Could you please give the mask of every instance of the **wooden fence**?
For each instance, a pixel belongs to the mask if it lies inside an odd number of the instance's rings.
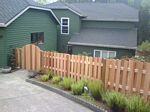
[[[17,63],[18,66],[24,69],[31,70],[39,70],[43,68],[49,70],[53,70],[53,72],[62,76],[70,77],[75,79],[78,80],[82,79],[99,80],[103,81],[105,85],[105,87],[109,89],[109,90],[113,90],[128,94],[132,94],[141,95],[147,100],[149,100],[150,92],[150,63],[143,62],[132,60],[122,60],[108,59],[104,59],[92,57],[65,54],[61,53],[51,52],[42,51],[37,47],[34,45],[27,45],[22,48],[20,49],[21,48],[16,49],[16,53]]]

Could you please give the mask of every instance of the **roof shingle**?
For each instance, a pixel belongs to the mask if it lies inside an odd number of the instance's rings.
[[[129,49],[136,49],[137,47],[137,29],[122,29],[110,28],[100,29],[92,28],[88,28],[86,29],[82,29],[80,33],[78,34],[74,34],[68,43],[68,44],[75,45],[93,46],[106,47],[116,48]]]

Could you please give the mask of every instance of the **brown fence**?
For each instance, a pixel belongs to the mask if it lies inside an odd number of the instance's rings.
[[[16,53],[17,63],[18,66],[24,69],[31,70],[39,70],[43,68],[52,70],[57,74],[64,76],[71,77],[77,80],[83,79],[98,80],[102,80],[104,83],[106,88],[113,90],[118,91],[129,94],[143,95],[146,100],[150,95],[150,63],[143,62],[132,60],[125,60],[105,59],[97,58],[84,56],[74,55],[52,52],[41,51],[39,48],[34,45],[27,45],[23,47],[23,48],[19,49],[21,48],[16,49]]]

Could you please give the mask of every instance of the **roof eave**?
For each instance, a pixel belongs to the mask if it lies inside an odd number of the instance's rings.
[[[0,23],[0,27],[7,27],[8,26],[19,17],[29,9],[35,9],[47,11],[50,11],[58,23],[60,24],[60,22],[58,18],[56,16],[51,9],[44,8],[40,7],[33,6],[29,6],[27,7],[23,10],[10,20],[6,23]]]
[[[117,20],[113,19],[90,19],[84,18],[81,20],[86,21],[110,21],[123,22],[139,22],[139,19],[130,20],[128,19],[129,20],[125,19],[119,20],[115,19]]]
[[[81,17],[87,17],[74,10],[68,7],[64,8],[49,8],[53,10],[56,9],[60,9],[58,10],[64,9],[69,10],[74,13]]]
[[[105,47],[109,48],[107,47],[112,48],[116,48],[125,49],[136,50],[138,48],[136,47],[131,47],[125,46],[111,45],[95,44],[85,43],[72,42],[68,42],[68,44],[73,45],[87,46],[98,47]]]
[[[0,27],[5,27],[7,26],[3,23],[0,23]]]

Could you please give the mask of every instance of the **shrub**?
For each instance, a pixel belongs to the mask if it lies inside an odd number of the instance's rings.
[[[42,75],[41,78],[41,80],[45,82],[49,80],[49,76],[47,75]]]
[[[124,112],[126,108],[127,104],[127,99],[125,95],[117,92],[107,92],[103,97],[103,99],[110,108],[116,112]],[[137,112],[136,110],[135,112]]]
[[[59,76],[54,76],[52,79],[52,83],[57,84],[61,81],[61,77]]]
[[[45,74],[49,76],[49,79],[52,79],[54,75],[54,73],[53,72],[49,70],[49,71]]]
[[[81,95],[83,92],[84,86],[84,82],[83,81],[79,81],[79,82],[72,84],[71,89],[74,95]]]
[[[88,87],[91,94],[94,98],[94,99],[99,100],[102,98],[102,94],[104,93],[104,89],[103,85],[101,81],[91,81],[88,83]]]
[[[138,50],[141,51],[145,51],[150,52],[150,42],[148,40],[144,42],[142,42],[142,44],[138,46]]]
[[[60,87],[61,85],[63,89],[66,90],[71,90],[71,86],[74,82],[74,80],[70,78],[64,78],[62,82],[60,82]]]
[[[150,108],[149,104],[146,103],[143,99],[138,96],[134,96],[130,98],[129,99],[129,103],[128,101],[127,108],[128,112],[150,112]]]

